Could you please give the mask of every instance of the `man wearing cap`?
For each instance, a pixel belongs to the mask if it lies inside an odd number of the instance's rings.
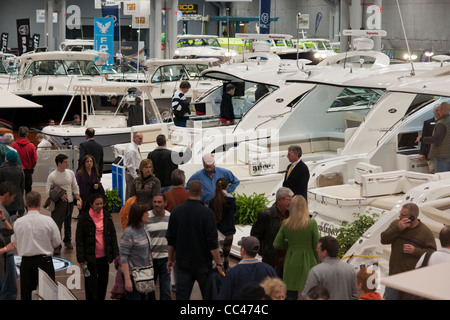
[[[215,166],[215,160],[213,154],[205,154],[202,158],[203,168],[192,175],[188,181],[198,180],[202,182],[203,188],[203,194],[200,200],[207,204],[208,204],[215,194],[215,187],[216,183],[219,178],[225,178],[230,184],[227,190],[228,194],[234,191],[240,183],[239,179],[228,169],[222,168]]]
[[[220,106],[220,121],[221,125],[230,125],[234,124],[234,120],[235,118],[232,100],[233,95],[235,94],[236,86],[230,83],[226,85],[225,90],[226,92],[223,94],[222,99]]]
[[[241,295],[241,289],[251,282],[261,283],[266,277],[278,277],[273,267],[263,262],[256,257],[260,248],[260,241],[255,237],[249,236],[247,237],[243,237],[237,244],[241,246],[240,253],[242,259],[237,265],[229,269],[222,283],[219,295],[219,300],[238,300]]]
[[[9,150],[6,154],[5,158],[5,162],[0,165],[0,182],[11,181],[18,189],[17,194],[13,202],[9,204],[6,208],[9,214],[14,220],[16,215],[21,216],[24,214],[25,206],[23,197],[25,182],[25,177],[24,172],[21,166],[17,163],[19,159],[18,153],[14,150]]]

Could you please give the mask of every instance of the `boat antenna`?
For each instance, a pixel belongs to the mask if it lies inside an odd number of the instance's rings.
[[[408,52],[409,58],[411,65],[412,70],[411,71],[411,76],[414,76],[415,74],[414,66],[413,63],[409,46],[406,34],[404,25],[400,8],[398,0],[396,0],[397,5],[400,18],[400,20],[402,27],[405,39]]]

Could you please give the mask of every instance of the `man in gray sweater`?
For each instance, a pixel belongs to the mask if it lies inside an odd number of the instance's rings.
[[[318,255],[321,263],[313,267],[309,273],[303,291],[302,290],[303,299],[306,299],[309,290],[318,285],[326,288],[329,292],[331,300],[356,300],[360,294],[357,288],[356,281],[356,272],[353,266],[340,260],[338,256],[339,244],[337,240],[330,236],[325,236],[320,239],[317,248]]]

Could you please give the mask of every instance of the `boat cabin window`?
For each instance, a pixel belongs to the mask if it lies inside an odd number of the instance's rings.
[[[215,38],[207,39],[203,38],[199,38],[197,39],[181,39],[177,41],[177,47],[190,47],[194,46],[195,47],[208,46],[221,47],[219,41]]]
[[[397,151],[398,153],[407,154],[413,154],[418,153],[419,149],[419,145],[416,141],[416,139],[419,135],[419,131],[414,131],[412,132],[403,132],[398,134],[397,145]]]
[[[151,81],[152,83],[156,83],[173,81],[177,81],[188,80],[188,76],[187,76],[183,67],[183,65],[177,64],[175,65],[163,66],[158,69],[153,75]]]
[[[373,89],[363,88],[352,88],[348,87],[343,89],[334,101],[327,111],[328,112],[333,112],[353,110],[361,110],[370,109],[376,102],[381,96],[384,92],[384,90]]]
[[[54,76],[77,75],[100,75],[100,72],[97,67],[93,61],[75,61],[47,60],[40,61],[35,61],[29,66],[25,72],[25,77],[42,75],[46,76],[50,75]]]
[[[198,79],[200,78],[205,79],[205,77],[200,77],[201,72],[207,69],[209,67],[206,65],[192,65],[188,64],[190,65],[184,65],[185,68],[188,74],[190,79]]]

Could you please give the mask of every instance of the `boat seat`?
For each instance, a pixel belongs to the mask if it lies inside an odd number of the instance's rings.
[[[404,194],[400,194],[398,195],[386,196],[374,199],[374,200],[370,202],[370,206],[372,206],[381,209],[388,210],[392,210],[397,203],[402,199],[403,195]]]
[[[343,184],[339,185],[310,189],[308,192],[308,198],[314,199],[319,202],[323,202],[332,204],[340,206],[365,206],[370,203],[371,199],[367,198],[361,196],[360,186],[355,185],[351,184]]]
[[[427,205],[421,206],[421,212],[429,218],[444,224],[446,225],[450,225],[450,198],[445,198]]]

